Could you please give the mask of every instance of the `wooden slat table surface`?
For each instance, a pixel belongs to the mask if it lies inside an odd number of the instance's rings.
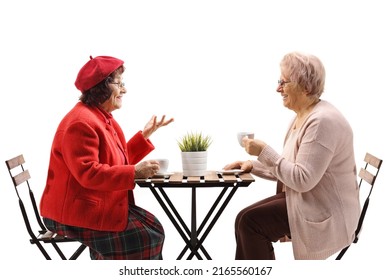
[[[152,183],[154,187],[181,187],[179,188],[191,187],[195,184],[196,185],[201,185],[205,187],[220,187],[221,183],[225,186],[227,182],[232,186],[238,183],[242,186],[247,186],[251,183],[255,181],[250,173],[232,174],[227,175],[225,174],[220,174],[215,171],[207,171],[206,176],[193,176],[189,177],[183,176],[183,172],[176,172],[172,175],[164,177],[156,177],[145,179],[136,179],[135,182],[141,187],[150,187]]]

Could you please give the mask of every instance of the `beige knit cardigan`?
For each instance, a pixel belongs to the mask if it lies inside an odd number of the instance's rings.
[[[293,251],[295,259],[325,259],[352,243],[360,212],[359,193],[357,182],[353,143],[353,132],[348,122],[338,110],[327,101],[321,100],[313,109],[299,129],[295,144],[283,147],[291,150],[282,152],[295,158],[288,159],[278,154],[274,149],[267,145],[253,163],[253,174],[266,179],[275,180],[284,184]],[[285,141],[286,142],[292,129],[290,124]]]

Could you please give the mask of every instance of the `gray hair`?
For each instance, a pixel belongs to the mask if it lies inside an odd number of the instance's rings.
[[[309,54],[305,54],[297,52],[292,52],[285,55],[282,60],[280,64],[282,71],[289,79],[291,81],[296,83],[307,91],[309,95],[319,98],[322,94],[324,90],[325,80],[325,69],[322,63],[319,58],[313,55]]]

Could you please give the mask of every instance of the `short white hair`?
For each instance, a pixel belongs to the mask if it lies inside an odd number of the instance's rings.
[[[298,52],[292,52],[285,55],[281,61],[280,66],[283,72],[289,80],[296,83],[305,89],[310,95],[320,98],[324,90],[325,82],[325,70],[324,66],[319,58],[315,56],[310,54],[306,54]]]

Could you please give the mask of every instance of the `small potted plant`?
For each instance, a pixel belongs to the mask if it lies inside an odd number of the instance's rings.
[[[207,169],[207,150],[212,142],[211,137],[207,135],[203,135],[202,133],[193,132],[189,132],[182,137],[178,142],[179,147],[181,151],[182,162],[183,172],[183,176],[205,176]]]

